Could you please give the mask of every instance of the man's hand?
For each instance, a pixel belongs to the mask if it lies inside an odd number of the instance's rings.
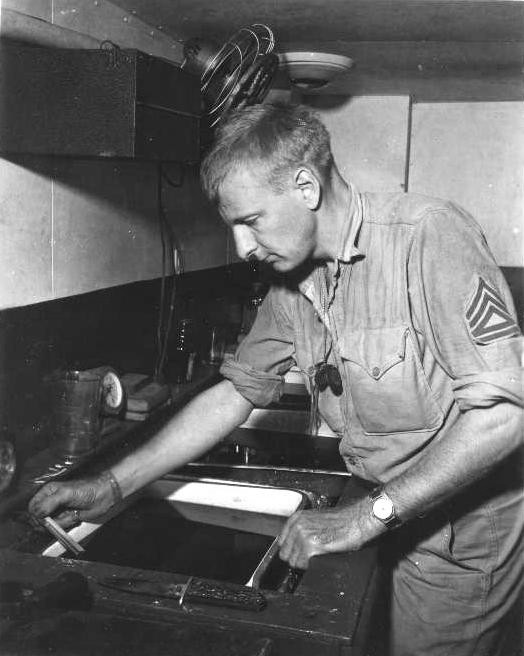
[[[387,530],[380,522],[371,516],[369,505],[364,501],[356,501],[342,507],[322,510],[306,510],[300,511],[291,516],[284,527],[279,539],[280,547],[280,557],[294,568],[306,569],[310,558],[314,556],[328,553],[358,550],[371,540]]]
[[[91,479],[63,482],[51,482],[42,487],[31,500],[28,508],[31,515],[38,520],[58,512],[54,518],[62,527],[67,528],[81,521],[94,519],[104,514],[114,504],[116,500],[109,473],[105,472],[100,475]]]

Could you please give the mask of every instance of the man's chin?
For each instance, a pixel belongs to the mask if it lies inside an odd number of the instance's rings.
[[[275,273],[299,280],[310,274],[312,265],[309,261],[297,263],[292,261],[281,258],[270,260],[271,261],[266,261],[266,265],[270,267]]]
[[[267,265],[279,273],[283,273],[291,271],[296,268],[296,265],[282,258],[274,257],[266,260]]]

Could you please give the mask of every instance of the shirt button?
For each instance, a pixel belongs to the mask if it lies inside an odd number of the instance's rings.
[[[373,367],[372,372],[371,372],[373,377],[376,378],[378,378],[380,374],[380,370],[379,367]]]

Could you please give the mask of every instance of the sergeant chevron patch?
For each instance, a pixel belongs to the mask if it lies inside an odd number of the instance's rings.
[[[499,293],[481,278],[479,278],[477,287],[473,297],[466,311],[466,317],[471,334],[475,342],[482,344],[487,344],[496,340],[519,335],[520,331],[516,322],[509,312],[504,301]]]

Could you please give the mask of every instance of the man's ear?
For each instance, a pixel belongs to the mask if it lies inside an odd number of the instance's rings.
[[[294,180],[296,186],[308,208],[313,211],[317,210],[321,203],[322,189],[319,180],[312,170],[306,167],[301,167],[296,170]]]

